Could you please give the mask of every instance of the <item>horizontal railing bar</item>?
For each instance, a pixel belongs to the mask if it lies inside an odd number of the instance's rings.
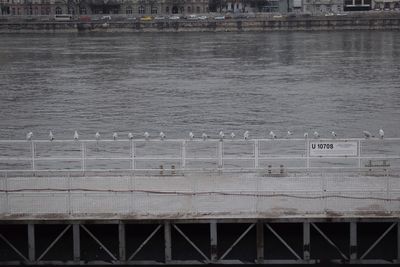
[[[207,140],[203,140],[199,138],[191,140],[192,139],[166,139],[162,140],[153,138],[155,139],[132,139],[134,140],[126,139],[119,139],[115,140],[111,139],[99,139],[101,140],[90,139],[70,140],[66,139],[62,140],[62,139],[58,140],[56,139],[51,141],[49,140],[17,140],[0,140],[0,143],[25,143],[29,142],[40,143],[64,143],[95,142],[151,142],[220,142],[220,138],[208,138]],[[315,139],[311,138],[307,139],[301,138],[283,138],[269,139],[265,138],[255,139],[249,139],[245,140],[241,139],[224,139],[223,142],[236,142],[251,143],[255,141],[264,141],[268,142],[281,141],[318,141],[355,141],[400,141],[400,138],[396,137],[392,138],[383,138],[375,137],[366,139],[364,138],[343,138],[337,139],[321,138]]]

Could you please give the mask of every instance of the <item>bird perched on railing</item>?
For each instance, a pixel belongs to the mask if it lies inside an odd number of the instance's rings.
[[[193,140],[194,139],[194,135],[193,132],[190,132],[189,135],[190,140]]]
[[[277,138],[276,134],[272,131],[270,131],[269,135],[272,139],[276,139]]]
[[[54,140],[54,136],[51,130],[49,133],[49,140],[52,141]]]
[[[161,140],[164,140],[166,137],[166,135],[161,131],[159,135]]]
[[[130,131],[128,134],[128,139],[132,140],[133,139],[133,135]]]
[[[290,138],[293,134],[289,129],[287,132],[287,137]]]
[[[235,134],[232,132],[230,135],[231,139],[234,139],[235,138]]]
[[[118,135],[117,132],[114,132],[112,136],[114,141],[118,139]]]
[[[337,136],[337,134],[333,131],[332,130],[331,134],[333,138],[336,138]]]
[[[219,135],[220,141],[222,141],[223,140],[225,136],[222,130],[221,132],[220,130]]]
[[[379,131],[379,135],[382,140],[384,137],[384,133],[383,129],[380,129]]]
[[[370,132],[365,130],[366,131],[363,131],[364,136],[366,139],[372,137],[373,137],[371,133]]]
[[[73,137],[76,142],[79,138],[79,135],[77,131],[75,129],[74,136],[75,137]]]
[[[33,134],[34,133],[31,132],[27,133],[26,138],[28,141],[31,141],[33,136]]]
[[[304,138],[307,139],[308,137],[308,132],[305,132],[304,134]]]
[[[249,131],[246,130],[244,133],[244,137],[243,135],[244,139],[245,140],[249,139]]]
[[[96,132],[95,137],[97,141],[100,139],[100,133],[98,132]]]
[[[144,134],[145,140],[148,140],[150,136],[148,132],[146,131]]]
[[[318,132],[316,131],[314,131],[313,136],[314,134],[314,138],[319,138],[320,136]]]
[[[208,135],[205,133],[203,133],[202,136],[203,141],[207,140],[208,139]]]

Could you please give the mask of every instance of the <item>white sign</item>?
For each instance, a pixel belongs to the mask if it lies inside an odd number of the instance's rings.
[[[309,157],[326,157],[337,156],[350,157],[354,157],[358,155],[358,141],[341,141],[329,140],[325,141],[321,140],[322,141],[309,141]]]

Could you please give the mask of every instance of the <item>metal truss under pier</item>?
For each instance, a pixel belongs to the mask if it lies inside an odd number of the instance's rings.
[[[244,219],[188,220],[104,220],[71,221],[39,220],[29,221],[23,220],[0,221],[0,265],[129,265],[133,264],[144,265],[159,265],[250,264],[319,264],[329,263],[352,264],[400,264],[400,218],[320,218],[310,219],[293,218],[264,220]]]

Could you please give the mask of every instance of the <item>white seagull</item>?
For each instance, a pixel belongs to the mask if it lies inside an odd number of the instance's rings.
[[[231,139],[234,139],[235,138],[235,134],[232,132],[230,135]]]
[[[28,141],[31,141],[33,136],[33,134],[34,133],[31,132],[27,133],[26,138]]]
[[[245,140],[249,139],[249,131],[245,131],[244,136],[243,136]]]
[[[95,137],[97,141],[100,139],[100,135],[99,132],[96,132]]]
[[[114,141],[118,139],[118,135],[117,132],[114,132],[112,136]]]
[[[161,131],[159,135],[160,135],[160,139],[163,140],[166,138],[166,135]]]
[[[54,136],[51,130],[49,133],[49,140],[52,141],[54,140]]]
[[[223,140],[225,136],[222,130],[221,132],[220,130],[219,135],[221,142]]]
[[[79,135],[77,131],[75,130],[74,134],[74,138],[73,136],[74,140],[78,141],[77,140],[79,139]]]
[[[337,136],[337,134],[333,131],[332,130],[331,134],[333,138],[336,138]]]
[[[293,135],[293,134],[289,129],[287,132],[287,137],[289,137]]]
[[[189,134],[190,140],[193,140],[194,139],[194,135],[191,131]]]
[[[148,134],[150,133],[146,132],[144,134],[145,139],[148,140],[150,135]]]
[[[203,133],[202,136],[203,141],[207,140],[208,139],[208,135],[205,133]]]
[[[368,138],[372,137],[371,133],[368,131],[363,131],[364,137],[366,138]]]
[[[384,137],[384,133],[383,129],[380,129],[379,131],[379,135],[382,140]]]
[[[304,138],[307,139],[308,137],[308,132],[305,132],[304,134]]]
[[[269,131],[271,132],[269,134],[272,139],[276,139],[277,137],[273,131]]]
[[[314,134],[314,138],[319,138],[320,136],[318,132],[316,131],[314,131],[313,136]]]
[[[128,139],[132,140],[133,139],[133,135],[130,131],[128,134]]]

